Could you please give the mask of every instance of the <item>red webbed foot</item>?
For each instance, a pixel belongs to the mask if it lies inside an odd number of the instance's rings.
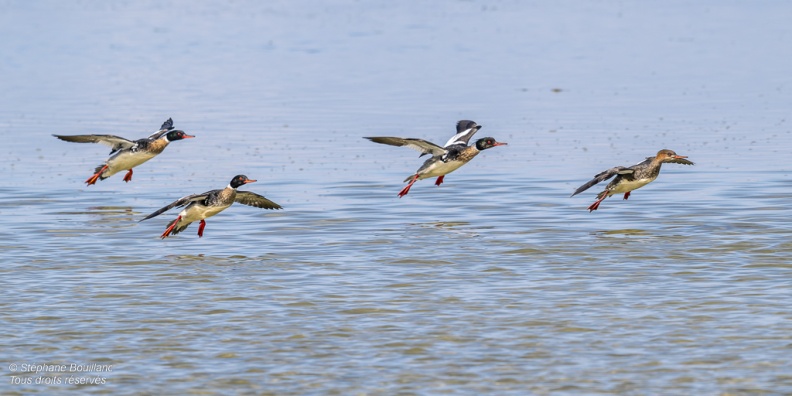
[[[597,210],[600,204],[604,199],[603,197],[603,199],[599,199],[587,208],[590,212]]]
[[[411,186],[417,181],[418,177],[417,173],[405,188],[404,186],[404,188],[398,193],[399,198],[404,197],[402,196],[407,195],[410,190]]]
[[[440,175],[436,180],[435,184],[436,186],[440,186],[443,182],[444,178],[444,175]]]
[[[124,182],[128,182],[132,180],[133,170],[131,169],[130,168],[124,177],[123,180]]]
[[[94,185],[97,181],[101,175],[108,167],[109,166],[105,165],[96,173],[84,182],[88,185]]]
[[[161,236],[161,239],[168,237],[173,230],[181,219],[181,216],[178,216],[169,226]]]
[[[203,232],[206,225],[206,224],[205,220],[202,219],[199,224],[198,233],[199,238],[203,236]]]
[[[629,191],[625,193],[623,199],[623,200],[627,200],[629,197],[631,192]]]

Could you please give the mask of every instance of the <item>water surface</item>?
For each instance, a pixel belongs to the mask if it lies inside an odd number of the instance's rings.
[[[4,138],[0,176],[1,338],[4,394],[229,394],[792,394],[792,280],[792,202],[790,106],[790,4],[724,2],[641,4],[575,2],[346,2],[124,3],[0,3],[0,132]],[[405,198],[396,198],[403,179],[423,163],[415,151],[372,144],[362,136],[395,135],[445,142],[463,117],[484,125],[478,137],[491,136],[510,145],[489,150],[436,186],[429,180],[419,181]],[[160,157],[136,169],[132,183],[122,183],[120,174],[87,188],[83,182],[109,151],[103,146],[68,144],[49,135],[97,133],[139,138],[153,132],[166,118],[197,138],[173,143]],[[221,188],[240,172],[260,182],[244,186],[284,206],[278,213],[237,205],[210,220],[200,240],[195,226],[174,238],[158,239],[174,212],[140,223],[145,215],[186,194]],[[697,162],[695,166],[666,165],[658,181],[633,193],[627,202],[614,195],[592,214],[585,211],[600,186],[570,199],[575,188],[603,169],[635,163],[667,147]],[[13,378],[36,379],[38,374],[10,369],[23,364],[112,364],[112,372],[78,372],[75,377],[103,376],[99,385],[20,384]]]

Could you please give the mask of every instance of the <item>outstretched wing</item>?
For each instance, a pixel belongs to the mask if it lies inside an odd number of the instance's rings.
[[[259,208],[274,210],[275,209],[282,209],[281,206],[266,198],[265,197],[255,193],[247,191],[238,191],[236,195],[235,202],[242,204]]]
[[[170,130],[174,129],[173,124],[173,122],[172,118],[170,118],[164,122],[161,127],[160,130]]]
[[[446,147],[456,144],[462,144],[467,145],[470,139],[470,138],[482,127],[475,122],[470,120],[459,120],[456,126],[457,134],[448,140],[448,142],[443,146]]]
[[[65,141],[79,143],[99,143],[111,147],[111,154],[119,150],[132,148],[136,143],[127,139],[113,135],[52,135],[57,138]]]
[[[693,162],[683,158],[678,158],[670,160],[665,160],[664,162],[681,164],[688,165],[694,165],[694,163]]]
[[[143,221],[157,216],[175,207],[181,207],[193,202],[205,200],[213,191],[211,191],[201,194],[196,194],[190,195],[183,197],[160,209],[152,213],[140,221]]]
[[[421,152],[421,156],[428,154],[432,154],[434,156],[440,156],[446,154],[447,150],[433,143],[421,139],[411,138],[389,137],[365,137],[365,138],[377,143],[385,144],[395,146],[404,146]]]
[[[157,139],[159,138],[166,133],[174,129],[173,125],[173,121],[172,118],[170,118],[164,122],[159,130],[155,132],[149,136],[149,139]]]
[[[627,167],[618,166],[604,171],[598,174],[591,180],[578,188],[571,196],[574,196],[580,193],[601,182],[609,179],[618,174],[630,174],[634,172],[634,170]]]

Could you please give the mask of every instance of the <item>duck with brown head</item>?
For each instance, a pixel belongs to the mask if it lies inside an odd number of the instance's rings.
[[[604,191],[600,192],[597,196],[597,200],[587,208],[590,212],[598,209],[601,202],[606,198],[616,194],[623,193],[625,201],[630,195],[631,191],[635,190],[644,186],[655,180],[659,176],[662,163],[675,163],[689,165],[694,165],[694,163],[686,159],[688,157],[678,155],[672,150],[666,149],[662,149],[653,157],[648,157],[640,163],[629,167],[617,166],[604,171],[598,174],[591,180],[580,187],[571,195],[574,196],[601,182],[616,176],[606,187]]]

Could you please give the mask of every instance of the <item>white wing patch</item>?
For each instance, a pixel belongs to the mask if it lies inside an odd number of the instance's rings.
[[[443,147],[447,147],[456,144],[463,144],[467,145],[467,143],[472,135],[480,129],[475,127],[474,128],[470,128],[458,133],[449,139]]]

